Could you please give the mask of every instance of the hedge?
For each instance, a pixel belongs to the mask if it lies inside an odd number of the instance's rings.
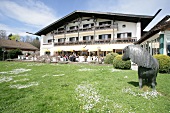
[[[159,55],[154,55],[154,57],[158,60],[159,64],[159,72],[162,73],[170,73],[170,57],[166,55],[158,54]]]
[[[113,53],[108,53],[105,58],[104,61],[105,64],[113,64],[113,62],[114,58],[119,54],[115,53],[111,52]]]
[[[130,69],[131,68],[131,64],[130,60],[124,61],[122,59],[122,55],[118,55],[114,58],[113,63],[113,67],[117,69]]]
[[[12,58],[10,59],[16,58],[19,56],[17,55],[22,55],[22,51],[19,49],[14,49],[9,51],[8,52],[8,58]]]

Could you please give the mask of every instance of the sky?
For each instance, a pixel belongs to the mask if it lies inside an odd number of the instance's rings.
[[[6,30],[7,35],[11,33],[13,34],[17,34],[21,36],[23,36],[30,35],[25,32],[35,33],[43,28],[48,25],[76,10],[95,11],[105,12],[120,13],[131,14],[144,15],[148,15],[153,16],[159,9],[163,9],[162,10],[151,23],[147,26],[146,31],[150,29],[158,22],[164,17],[167,15],[170,15],[170,10],[169,3],[170,5],[170,0],[0,0],[0,30]]]

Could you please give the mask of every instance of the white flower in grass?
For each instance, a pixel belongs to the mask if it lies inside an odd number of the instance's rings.
[[[82,69],[78,69],[78,71],[93,71],[95,69],[83,68]]]
[[[10,73],[8,74],[17,74],[29,71],[31,71],[31,69],[27,69],[21,68],[19,69],[15,69],[11,71],[5,72],[6,74]]]
[[[111,72],[117,72],[122,70],[116,69],[111,69]]]
[[[35,86],[40,85],[36,82],[31,82],[31,83],[24,85],[19,84],[15,85],[10,85],[10,88],[15,88],[20,89],[27,88],[33,86]]]
[[[8,82],[14,79],[11,77],[0,77],[0,83],[4,82]]]
[[[26,65],[28,66],[41,66],[45,64],[42,63],[33,63],[31,64]]]
[[[162,96],[161,93],[160,93],[156,91],[147,91],[143,93],[136,93],[133,91],[131,91],[133,90],[129,88],[125,88],[121,90],[123,91],[122,92],[130,94],[134,96],[141,96],[147,99],[154,98],[159,97],[157,96]]]
[[[30,76],[30,75],[26,73],[27,74],[17,75],[18,76]]]
[[[27,78],[23,78],[25,79],[15,80],[12,82],[17,82],[28,81],[30,79]]]
[[[7,74],[9,72],[0,72],[0,74]]]
[[[128,78],[128,76],[123,77],[126,78]]]
[[[55,76],[64,76],[66,74],[59,74],[57,75],[52,75]]]
[[[76,89],[75,89],[78,94],[77,99],[81,101],[82,104],[83,102],[83,109],[87,111],[91,110],[99,101],[100,103],[100,97],[97,92],[95,88],[94,89],[92,84],[85,83],[81,83],[83,84],[78,85]]]

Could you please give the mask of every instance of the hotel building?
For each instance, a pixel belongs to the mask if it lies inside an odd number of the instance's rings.
[[[146,27],[155,17],[160,11],[159,9],[158,11],[155,15],[151,16],[145,15],[123,14],[118,13],[102,12],[80,11],[75,11],[67,15],[37,32],[34,34],[41,36],[41,42],[40,55],[49,54],[52,56],[56,54],[70,54],[73,52],[80,56],[84,56],[83,55],[82,53],[86,53],[88,57],[89,56],[94,55],[99,55],[104,56],[108,53],[111,52],[115,52],[121,54],[122,54],[123,50],[123,48],[134,43],[139,40],[144,33],[143,31]]]

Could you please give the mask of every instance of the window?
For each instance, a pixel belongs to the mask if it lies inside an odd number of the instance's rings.
[[[48,43],[52,43],[52,39],[50,39],[49,38]]]
[[[83,28],[88,28],[89,26],[89,24],[85,24],[84,23]]]
[[[71,25],[70,30],[74,30],[78,28],[78,26],[72,26]]]
[[[65,29],[63,28],[59,28],[58,31],[63,31]]]
[[[60,38],[62,39],[58,39],[58,42],[62,42],[60,43],[65,42],[65,38]]]
[[[83,36],[83,40],[93,40],[94,38],[94,36]]]
[[[92,24],[85,24],[84,23],[83,28],[89,28],[94,26],[94,23],[90,23]]]
[[[132,37],[132,33],[127,33],[127,37]]]
[[[103,22],[99,22],[99,25],[110,25],[111,23],[111,21],[107,21]]]
[[[117,38],[121,38],[121,33],[117,33]]]
[[[106,40],[110,39],[111,38],[111,34],[102,34],[104,35],[99,35],[99,39]]]
[[[99,39],[102,39],[102,36],[104,35],[99,35]]]
[[[89,36],[83,36],[83,40],[89,40]]]
[[[127,38],[132,37],[132,33],[117,33],[117,38]]]
[[[94,25],[94,23],[91,23],[91,27],[95,26]]]
[[[78,41],[78,37],[70,37],[69,40],[70,42],[74,42]]]
[[[76,37],[76,41],[79,41],[79,37]]]
[[[94,36],[91,36],[91,40],[95,39],[94,38]]]

